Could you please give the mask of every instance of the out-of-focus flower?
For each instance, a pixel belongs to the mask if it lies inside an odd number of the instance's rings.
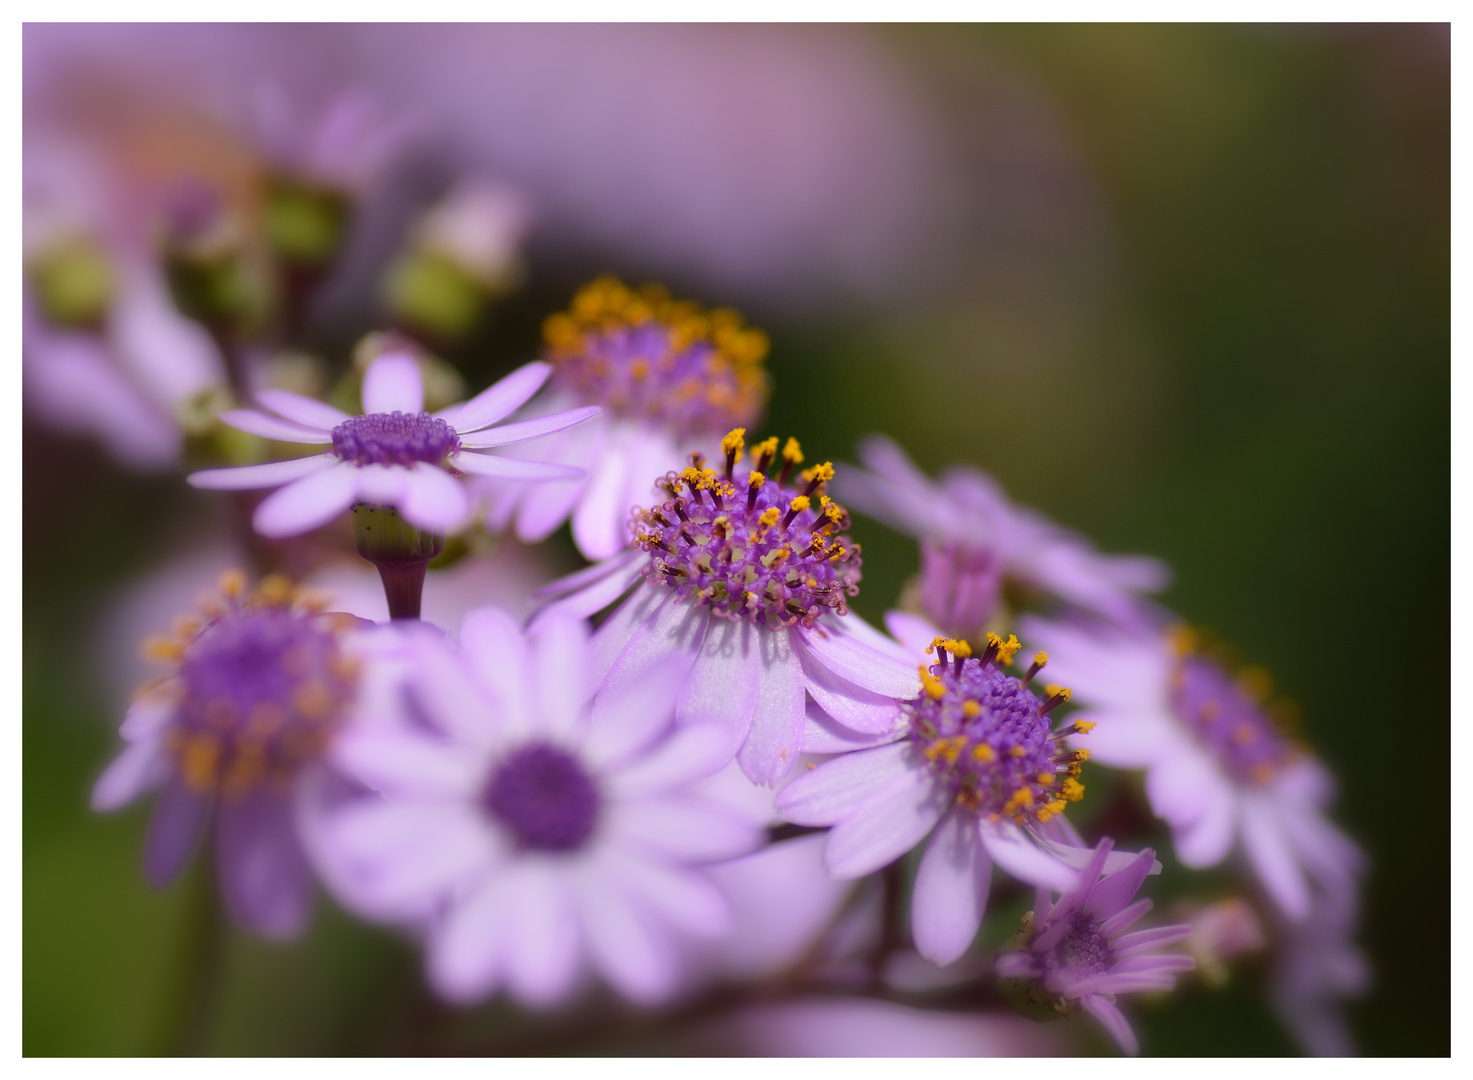
[[[1171,826],[1176,853],[1184,864],[1200,869],[1222,863],[1239,840],[1258,881],[1284,915],[1297,921],[1309,915],[1312,884],[1351,904],[1364,868],[1364,855],[1323,813],[1334,793],[1329,771],[1282,731],[1268,706],[1269,676],[1260,668],[1245,668],[1236,678],[1216,659],[1199,650],[1199,637],[1182,627],[1161,631],[1082,627],[1029,620],[1023,629],[1047,647],[1054,676],[1067,680],[1098,725],[1085,739],[1096,760],[1114,767],[1146,769],[1145,788],[1154,812]]]
[[[398,319],[445,339],[453,340],[470,331],[488,303],[514,286],[524,271],[520,247],[531,220],[531,210],[523,196],[506,186],[483,181],[463,181],[417,220],[407,248],[389,269],[383,286],[388,306]]]
[[[1025,882],[1062,889],[1074,884],[1077,871],[1039,840],[1035,831],[1084,795],[1078,775],[1086,753],[1068,750],[1063,739],[1079,730],[1073,723],[1055,730],[1048,713],[1068,699],[1068,691],[1050,686],[1042,700],[1028,688],[1033,669],[1021,680],[1000,671],[1019,645],[993,636],[979,658],[964,641],[936,641],[936,663],[920,666],[922,692],[906,705],[903,720],[875,746],[839,756],[794,779],[778,796],[778,810],[789,820],[802,825],[832,825],[825,856],[831,872],[845,878],[864,876],[899,858],[934,832],[919,865],[911,906],[912,935],[919,954],[942,966],[958,959],[973,942],[984,912],[993,862]]]
[[[1114,872],[1101,876],[1113,843],[1106,837],[1096,846],[1094,856],[1081,872],[1078,883],[1050,907],[1048,892],[1039,889],[1035,906],[1017,940],[1018,948],[999,957],[996,968],[1000,976],[1036,984],[1061,1012],[1076,1003],[1100,1021],[1127,1055],[1139,1053],[1139,1043],[1115,1000],[1118,994],[1172,989],[1177,973],[1192,970],[1196,961],[1185,953],[1158,953],[1159,949],[1180,942],[1191,933],[1191,927],[1183,924],[1162,926],[1126,933],[1152,906],[1150,899],[1132,900],[1152,868],[1154,854],[1147,848]]]
[[[834,490],[858,510],[920,540],[921,568],[915,602],[921,613],[947,634],[966,637],[988,630],[1004,596],[1008,591],[1033,591],[1111,619],[1126,620],[1132,616],[1141,593],[1161,589],[1169,578],[1165,565],[1146,557],[1100,555],[1084,537],[1057,526],[1035,511],[1012,504],[998,484],[984,472],[968,466],[951,466],[935,483],[919,470],[896,443],[873,435],[860,443],[859,458],[869,471],[847,469]]]
[[[806,999],[751,1006],[708,1028],[706,1034],[731,1052],[773,1057],[1043,1057],[1075,1052],[1068,1034],[1057,1025],[1040,1025],[1006,1013],[953,1013],[919,1009],[879,1000],[841,999]]]
[[[1322,1057],[1345,1057],[1355,1054],[1353,1041],[1339,1002],[1362,994],[1371,982],[1371,971],[1364,953],[1351,941],[1356,931],[1358,905],[1334,894],[1316,892],[1307,918],[1294,923],[1282,923],[1275,927],[1276,956],[1270,977],[1269,998],[1274,1010],[1306,1053]]]
[[[682,724],[713,723],[728,733],[729,752],[753,781],[774,786],[797,763],[807,715],[806,694],[824,712],[860,733],[890,731],[899,716],[897,699],[916,694],[915,668],[865,643],[866,636],[881,636],[847,611],[847,598],[858,592],[860,549],[842,534],[848,514],[822,492],[834,469],[827,462],[802,472],[798,485],[788,485],[801,453],[790,439],[779,474],[767,475],[778,456],[776,437],[754,448],[755,465],[743,473],[734,471],[745,445],[740,429],[724,438],[725,472],[720,475],[694,453],[691,466],[660,481],[669,498],[634,519],[635,548],[544,589],[553,609],[585,616],[603,608],[640,583],[596,633],[595,675],[611,693],[657,668],[691,674],[676,709]]]
[[[1199,974],[1208,984],[1219,987],[1228,980],[1228,964],[1238,956],[1261,949],[1265,943],[1264,933],[1257,916],[1248,903],[1237,897],[1230,898],[1202,906],[1188,906],[1172,913],[1191,926],[1191,935],[1182,943],[1196,960]]]
[[[607,559],[627,546],[630,508],[647,504],[655,491],[650,478],[681,466],[681,445],[714,452],[722,432],[758,422],[769,393],[763,363],[769,339],[729,309],[707,311],[693,302],[674,300],[658,285],[634,291],[612,278],[601,278],[579,291],[569,310],[545,321],[546,359],[554,368],[547,398],[537,406],[548,412],[577,405],[599,405],[606,412],[602,421],[543,444],[539,457],[588,469],[587,480],[531,490],[491,484],[488,523],[498,529],[515,520],[518,536],[527,541],[542,539],[571,514],[574,540],[586,558]]]
[[[218,873],[225,904],[236,921],[267,937],[290,937],[301,931],[310,907],[311,879],[294,824],[295,799],[303,774],[316,769],[358,691],[357,620],[341,613],[325,614],[283,578],[267,578],[251,593],[238,571],[221,578],[221,597],[204,604],[201,618],[186,616],[177,622],[172,636],[150,640],[150,652],[174,668],[168,676],[145,687],[130,709],[120,731],[128,745],[98,779],[91,798],[94,810],[113,811],[162,785],[150,826],[144,868],[152,884],[161,888],[181,871],[211,817]]]
[[[405,353],[389,353],[375,360],[365,375],[362,396],[364,413],[354,417],[326,404],[282,389],[262,391],[257,396],[276,416],[243,409],[220,414],[223,421],[242,430],[283,442],[332,445],[327,453],[259,465],[196,472],[188,478],[191,486],[239,491],[286,485],[259,505],[252,520],[258,532],[275,537],[295,535],[319,527],[358,502],[396,508],[411,525],[432,533],[450,532],[464,523],[471,507],[460,478],[467,474],[530,481],[558,480],[580,475],[570,467],[503,457],[477,452],[544,436],[599,416],[597,407],[577,409],[521,423],[493,426],[536,392],[551,370],[543,363],[526,364],[474,398],[432,414],[423,411],[424,388],[415,358]]]
[[[472,1002],[504,987],[525,1004],[543,1007],[567,997],[588,965],[636,1002],[658,1001],[677,988],[682,966],[681,940],[716,937],[729,927],[728,903],[699,867],[753,850],[762,835],[748,817],[693,790],[719,767],[722,736],[709,728],[671,728],[678,673],[654,672],[621,695],[594,701],[588,629],[580,619],[548,618],[526,636],[506,613],[488,607],[469,614],[460,630],[460,651],[424,635],[398,696],[406,705],[397,714],[361,719],[334,745],[334,761],[382,796],[349,801],[330,812],[316,836],[327,880],[350,906],[372,917],[426,923],[428,976],[438,992],[454,1002]]]
[[[77,147],[39,143],[26,148],[24,177],[25,287],[23,298],[24,393],[27,405],[49,423],[63,430],[96,435],[121,462],[140,469],[164,468],[176,464],[190,403],[225,384],[225,370],[207,334],[174,311],[158,269],[153,265],[141,230],[119,219],[126,215],[100,161]]]

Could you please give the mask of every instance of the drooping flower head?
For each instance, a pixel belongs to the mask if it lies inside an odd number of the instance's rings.
[[[961,465],[948,468],[935,482],[920,471],[899,446],[884,437],[872,436],[861,442],[859,456],[866,469],[848,469],[836,489],[854,508],[920,540],[921,568],[908,602],[944,633],[966,638],[986,631],[997,617],[1013,614],[1021,601],[1037,595],[1117,619],[1131,619],[1140,594],[1161,588],[1167,582],[1167,568],[1152,558],[1100,555],[1086,539],[1051,522],[1036,511],[1014,505],[996,481],[978,469]]]
[[[745,465],[745,431],[739,427],[721,440],[722,468],[712,470],[698,452],[687,468],[659,479],[667,499],[649,509],[637,509],[628,520],[631,549],[545,589],[552,608],[589,616],[636,588],[598,631],[598,674],[612,689],[655,663],[692,673],[676,709],[681,723],[715,723],[730,733],[732,751],[750,778],[774,785],[796,764],[811,697],[815,708],[853,730],[872,734],[891,730],[899,720],[899,701],[916,693],[915,667],[874,645],[884,637],[848,612],[847,600],[858,592],[860,552],[844,533],[848,514],[825,494],[834,469],[826,462],[798,472],[804,455],[793,439],[779,452],[776,437],[758,444]]]
[[[1146,793],[1156,814],[1170,824],[1177,855],[1191,868],[1214,866],[1226,859],[1239,840],[1258,881],[1284,916],[1297,921],[1307,915],[1316,887],[1352,904],[1365,859],[1356,846],[1323,816],[1334,786],[1328,773],[1287,729],[1298,712],[1289,703],[1271,701],[1272,680],[1261,667],[1237,667],[1225,650],[1186,628],[1143,630],[1029,621],[1026,631],[1047,645],[1055,670],[1069,681],[1100,727],[1086,738],[1098,760],[1111,766],[1146,769]]]
[[[667,431],[680,440],[756,422],[770,392],[763,364],[769,345],[766,333],[745,325],[739,313],[725,308],[708,311],[695,302],[673,299],[663,287],[649,284],[635,291],[612,277],[601,278],[579,290],[569,311],[551,316],[545,323],[546,359],[554,368],[553,386],[570,390],[586,404],[603,406],[613,417],[637,419]]]
[[[320,614],[320,601],[299,592],[285,578],[269,577],[249,591],[243,574],[231,571],[220,580],[220,595],[204,601],[199,615],[178,619],[172,635],[149,639],[147,653],[173,667],[169,675],[143,689],[120,729],[129,745],[96,782],[92,800],[94,810],[115,810],[155,787],[164,786],[150,829],[144,865],[151,881],[161,888],[181,870],[213,809],[219,875],[226,904],[237,920],[265,935],[286,936],[298,932],[306,918],[311,884],[294,831],[292,800],[301,773],[318,763],[357,694],[360,666],[346,637],[361,621],[345,614]]]
[[[660,670],[618,695],[595,701],[588,630],[581,620],[549,617],[528,633],[499,609],[481,608],[466,615],[456,647],[425,633],[416,634],[412,660],[380,703],[405,702],[404,708],[360,717],[333,750],[337,765],[377,793],[339,803],[324,814],[312,849],[327,882],[349,907],[369,917],[425,928],[429,981],[444,998],[466,1004],[506,987],[523,1003],[544,1007],[565,999],[590,969],[636,1002],[659,1001],[678,987],[684,942],[718,937],[729,928],[729,906],[703,867],[754,850],[761,838],[760,824],[704,790],[704,781],[719,765],[721,736],[708,728],[676,729],[670,724],[679,677]]]
[[[554,368],[549,395],[527,411],[597,405],[606,411],[604,420],[540,444],[536,452],[542,459],[587,468],[588,481],[526,490],[490,481],[483,485],[490,497],[488,524],[497,530],[513,523],[524,542],[542,539],[571,515],[574,540],[587,558],[611,558],[630,543],[626,523],[631,507],[649,505],[655,476],[681,468],[683,450],[700,449],[715,454],[721,433],[759,420],[769,392],[763,363],[769,339],[730,309],[706,310],[694,302],[674,300],[663,287],[648,285],[634,291],[613,278],[602,278],[579,290],[569,310],[545,321],[545,358]]]
[[[1159,949],[1184,940],[1192,933],[1189,924],[1162,926],[1126,933],[1153,906],[1149,898],[1131,902],[1152,867],[1154,855],[1148,848],[1112,872],[1104,872],[1113,843],[1107,836],[1098,843],[1077,884],[1051,905],[1047,891],[1039,889],[1036,902],[1014,943],[1018,947],[998,958],[997,972],[1005,978],[1030,983],[1034,1002],[1067,1014],[1077,1004],[1099,1019],[1127,1055],[1139,1052],[1138,1040],[1114,1001],[1118,994],[1172,989],[1177,973],[1192,970],[1196,961],[1184,953],[1157,953]]]
[[[283,390],[263,390],[257,397],[277,416],[245,409],[221,413],[221,419],[232,426],[273,440],[331,446],[327,453],[266,464],[195,472],[188,480],[195,487],[246,490],[287,485],[261,503],[252,519],[258,532],[275,537],[295,535],[320,526],[357,503],[395,507],[410,524],[429,533],[444,533],[462,525],[470,512],[469,499],[460,480],[469,474],[524,481],[576,478],[582,473],[571,467],[495,456],[482,451],[548,435],[600,415],[598,408],[581,408],[519,423],[493,426],[535,393],[551,371],[545,363],[524,365],[469,401],[430,414],[424,410],[424,387],[416,360],[407,352],[388,352],[373,361],[365,375],[362,392],[364,413],[354,417],[324,403]]]
[[[937,639],[929,649],[936,661],[920,665],[921,691],[904,705],[902,722],[854,752],[844,753],[792,781],[778,796],[778,811],[795,824],[832,826],[825,858],[836,876],[856,878],[875,871],[907,853],[935,830],[918,869],[912,905],[912,932],[918,953],[937,964],[950,964],[966,951],[981,924],[993,861],[1022,881],[1063,889],[1073,885],[1075,869],[1084,862],[1058,818],[1069,802],[1083,798],[1080,768],[1089,753],[1068,749],[1064,739],[1093,725],[1074,720],[1056,728],[1049,714],[1070,698],[1067,688],[1048,686],[1040,697],[1030,686],[1046,658],[1038,656],[1020,678],[1001,671],[1020,647],[1016,638],[991,635],[979,656],[964,641]]]
[[[796,487],[786,488],[793,467],[802,461],[802,452],[793,438],[784,449],[782,470],[771,484],[767,474],[777,455],[777,438],[772,437],[754,449],[754,466],[738,476],[734,464],[744,448],[744,429],[737,428],[722,443],[727,460],[724,476],[707,467],[702,454],[692,454],[690,467],[661,481],[670,498],[654,508],[635,512],[632,522],[636,548],[652,556],[642,569],[648,583],[674,588],[680,597],[710,609],[719,618],[746,619],[769,630],[798,623],[809,629],[824,611],[847,615],[847,598],[858,594],[860,547],[841,534],[849,524],[847,512],[822,492],[834,469],[826,462],[802,472]]]

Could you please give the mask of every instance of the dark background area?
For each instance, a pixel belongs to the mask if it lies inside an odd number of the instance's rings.
[[[813,456],[848,459],[859,435],[881,430],[901,440],[925,469],[965,460],[994,472],[1014,497],[1093,537],[1104,550],[1156,554],[1176,571],[1164,603],[1236,644],[1304,707],[1304,734],[1342,781],[1337,817],[1371,855],[1362,940],[1375,970],[1371,993],[1349,1007],[1356,1039],[1366,1055],[1449,1054],[1449,819],[1426,747],[1444,744],[1449,696],[1430,677],[1449,649],[1449,31],[1424,27],[1019,27],[890,29],[883,36],[955,125],[958,154],[983,153],[989,133],[968,127],[975,104],[974,58],[1023,72],[1068,137],[1101,202],[1106,266],[1066,327],[1032,301],[1050,281],[1017,282],[988,268],[989,234],[973,238],[978,255],[925,301],[901,312],[845,310],[804,317],[743,304],[748,319],[771,332],[775,392],[765,431],[798,435]],[[168,1010],[188,881],[156,895],[142,881],[140,854],[146,807],[100,818],[86,810],[88,788],[113,751],[117,718],[90,672],[92,626],[105,597],[177,544],[210,505],[173,478],[143,480],[113,468],[98,450],[26,426],[24,469],[24,1043],[26,1054],[139,1053],[155,1048]],[[321,903],[313,936],[287,948],[232,938],[213,1052],[313,1054],[387,1047],[416,958],[390,935],[355,924]],[[1282,1054],[1293,1050],[1256,992],[1251,966],[1223,991],[1194,990],[1136,1011],[1147,1053],[1185,1055]],[[534,249],[529,281],[463,363],[472,386],[533,354],[542,317],[566,303],[575,284],[608,268],[638,277],[642,268]],[[866,576],[856,610],[878,619],[916,565],[911,542],[860,521]]]

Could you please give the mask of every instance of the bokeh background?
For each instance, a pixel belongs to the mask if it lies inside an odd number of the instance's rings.
[[[1432,677],[1447,658],[1449,622],[1449,34],[1446,27],[439,27],[30,27],[23,33],[26,137],[82,116],[118,133],[154,108],[190,108],[263,76],[291,86],[356,85],[434,119],[452,150],[405,179],[360,242],[368,266],[441,170],[469,163],[522,187],[537,208],[525,283],[453,357],[474,387],[536,354],[541,320],[598,272],[665,281],[677,293],[735,305],[773,337],[771,429],[839,461],[871,430],[896,436],[926,469],[965,460],[995,472],[1012,494],[1115,551],[1157,554],[1176,570],[1166,604],[1235,643],[1305,707],[1304,732],[1343,782],[1339,818],[1372,856],[1363,935],[1376,982],[1349,1011],[1361,1051],[1382,1056],[1449,1054],[1449,817],[1442,783],[1449,696]],[[65,439],[26,421],[24,465],[24,1049],[27,1054],[130,1054],[157,1050],[181,991],[175,980],[187,883],[155,895],[140,874],[143,808],[104,818],[87,811],[88,787],[113,750],[118,712],[98,631],[129,582],[188,551],[209,508],[176,477],[127,473],[86,440]],[[292,947],[231,938],[212,1053],[319,1054],[394,1051],[394,1018],[418,1008],[411,950],[392,936],[351,922],[322,903],[313,935]],[[1197,1055],[1292,1053],[1246,967],[1222,991],[1191,990],[1136,1010],[1147,1053]],[[866,581],[856,609],[878,618],[917,564],[911,542],[862,521]],[[367,286],[348,269],[312,323],[323,354],[345,361]],[[583,1050],[661,1052],[661,1044],[612,1041]]]

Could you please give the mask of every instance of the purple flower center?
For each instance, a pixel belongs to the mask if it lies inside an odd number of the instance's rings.
[[[438,465],[448,456],[460,449],[460,438],[454,428],[444,420],[423,412],[412,414],[395,412],[354,416],[336,426],[331,433],[333,450],[339,458],[360,466],[375,464],[409,466],[421,462]]]
[[[817,491],[832,470],[822,465],[802,490],[785,490],[758,470],[724,481],[698,465],[664,481],[673,497],[653,509],[637,512],[631,523],[637,547],[653,556],[644,573],[650,583],[675,588],[680,597],[709,607],[718,617],[748,620],[774,630],[798,623],[809,628],[826,611],[847,615],[847,598],[858,594],[860,548],[839,532],[848,525],[847,512]],[[676,494],[683,483],[689,490],[690,498]]]
[[[335,638],[311,619],[277,609],[225,616],[211,625],[185,649],[180,670],[184,693],[168,740],[188,783],[197,790],[238,795],[265,781],[284,783],[321,752],[352,696],[356,674],[352,664],[341,655]]]
[[[660,288],[635,291],[607,277],[581,289],[570,311],[550,318],[547,325],[548,359],[555,367],[554,382],[615,415],[644,420],[672,430],[677,437],[723,431],[755,420],[767,398],[767,380],[761,363],[767,351],[767,336],[743,325],[739,316],[728,310],[706,312],[696,304],[671,300]]]
[[[1246,784],[1261,784],[1270,780],[1289,759],[1292,748],[1262,707],[1215,661],[1199,655],[1187,655],[1180,660],[1172,678],[1171,701],[1173,711],[1189,727],[1236,781]]]
[[[987,625],[996,609],[1002,582],[1002,567],[994,552],[952,540],[943,542],[924,540],[921,545],[921,561],[919,584],[921,611],[936,625],[953,634],[972,635]]]
[[[580,849],[594,831],[601,800],[593,780],[574,755],[546,743],[536,743],[516,750],[497,767],[482,797],[486,809],[514,834],[520,847],[528,850],[566,852]]]
[[[1066,751],[1045,712],[1056,699],[1041,700],[1019,680],[974,657],[922,667],[923,693],[906,707],[913,741],[932,769],[952,788],[958,805],[992,821],[1004,816],[1020,822],[1045,821],[1082,797],[1084,788],[1077,779],[1083,754]]]
[[[1105,973],[1114,961],[1114,953],[1108,937],[1102,932],[1101,924],[1081,910],[1075,910],[1066,917],[1069,925],[1062,938],[1051,948],[1040,955],[1045,984],[1058,993],[1063,990],[1055,983],[1082,979]]]

